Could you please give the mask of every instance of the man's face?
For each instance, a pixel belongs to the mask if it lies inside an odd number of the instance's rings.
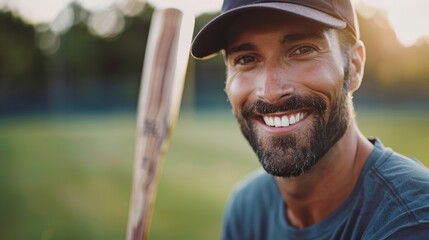
[[[318,162],[344,134],[349,124],[351,108],[347,85],[349,65],[341,51],[336,31],[325,29],[319,25],[304,19],[273,12],[250,12],[247,16],[235,19],[228,32],[228,43],[226,51],[227,65],[227,81],[225,89],[243,133],[258,156],[263,167],[270,174],[283,177],[300,176]]]

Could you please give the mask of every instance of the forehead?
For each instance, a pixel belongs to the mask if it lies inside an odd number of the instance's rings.
[[[248,34],[256,32],[259,34],[268,34],[274,31],[281,31],[285,34],[304,33],[323,33],[330,29],[321,24],[303,17],[272,10],[252,10],[244,13],[235,18],[230,25],[227,32],[227,46],[241,39],[246,39]]]

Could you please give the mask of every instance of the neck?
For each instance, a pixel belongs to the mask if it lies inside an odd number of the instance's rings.
[[[312,225],[321,221],[338,208],[347,198],[353,190],[359,178],[360,173],[366,160],[373,149],[373,145],[362,135],[354,123],[352,123],[344,135],[313,168],[302,176],[289,178],[277,178],[277,182],[282,196],[287,205],[285,213],[291,224],[298,228],[303,228]]]

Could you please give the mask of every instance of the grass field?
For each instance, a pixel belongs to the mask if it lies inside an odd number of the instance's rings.
[[[133,114],[105,114],[101,115],[78,115],[15,117],[0,119],[0,239],[44,239],[82,239],[95,240],[124,239],[127,221],[132,173],[135,120]],[[234,119],[228,114],[211,114],[202,115],[182,114],[175,130],[161,178],[152,224],[151,239],[219,239],[220,225],[223,207],[234,184],[259,165],[250,148],[240,134]],[[404,154],[419,158],[429,167],[429,112],[364,111],[358,115],[358,121],[365,135],[380,137],[384,144]]]

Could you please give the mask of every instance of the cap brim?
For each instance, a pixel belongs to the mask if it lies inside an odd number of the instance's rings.
[[[268,9],[281,11],[300,16],[316,21],[329,27],[340,29],[346,28],[347,24],[343,21],[323,12],[305,6],[289,3],[272,2],[270,3],[260,3],[241,7],[233,9],[222,14],[210,21],[196,36],[192,43],[191,54],[198,59],[207,59],[212,57],[226,46],[226,33],[228,26],[233,19],[240,14],[246,11],[257,9]]]

